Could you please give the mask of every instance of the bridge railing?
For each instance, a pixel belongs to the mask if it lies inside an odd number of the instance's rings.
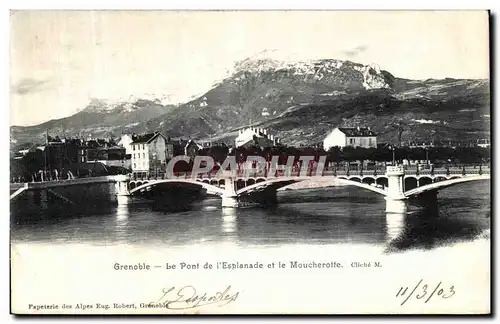
[[[39,178],[31,179],[28,181],[20,182],[16,181],[12,181],[9,183],[14,184],[24,184],[26,183],[31,184],[35,183],[42,184],[46,184],[51,183],[49,184],[60,183],[71,183],[75,181],[83,181],[81,182],[89,181],[91,182],[96,179],[102,179],[106,177],[114,177],[111,175],[97,175],[93,176],[74,176],[70,178],[61,177],[57,179],[51,178],[44,178],[43,180]]]
[[[231,176],[235,178],[259,178],[292,176],[290,177],[307,176],[370,176],[374,177],[379,176],[384,176],[386,173],[386,167],[378,166],[374,168],[364,169],[350,169],[342,167],[339,168],[330,166],[331,167],[325,167],[321,173],[317,173],[315,168],[300,172],[300,168],[293,168],[286,170],[282,170],[274,171],[273,175],[269,174],[270,170],[267,169],[257,172],[253,169],[240,169],[233,173],[229,170],[226,175],[221,176],[218,172],[211,172],[198,174],[196,179],[208,180],[213,179],[219,179]],[[420,167],[412,166],[404,166],[404,173],[407,175],[427,175],[431,176],[444,175],[466,175],[489,174],[490,170],[488,166],[479,166],[467,165],[469,166],[455,167],[429,168],[420,169]],[[156,175],[139,177],[132,175],[131,180],[139,181],[166,179],[168,178],[165,173],[161,172]],[[192,179],[192,172],[178,172],[174,173],[175,178],[188,179]]]

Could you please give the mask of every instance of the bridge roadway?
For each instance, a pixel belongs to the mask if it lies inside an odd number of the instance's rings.
[[[110,183],[116,183],[116,176],[104,176],[100,177],[90,177],[70,179],[62,179],[54,181],[33,182],[21,183],[10,183],[10,199],[13,199],[21,194],[26,191],[31,190],[37,190],[53,188],[83,185],[91,184]]]
[[[320,177],[348,177],[352,179],[375,178],[387,178],[385,168],[379,168],[375,170],[328,170],[324,171],[320,174],[316,174],[314,171],[305,173],[298,171],[291,171],[275,173],[274,177],[278,177],[291,176],[295,177],[299,176]],[[446,169],[444,168],[432,170],[428,169],[421,170],[405,168],[405,178],[412,177],[416,179],[427,177],[441,176],[447,178],[455,176],[477,174],[490,174],[490,169],[486,167],[481,168],[470,166],[466,168],[458,168],[458,167]],[[236,172],[235,181],[257,179],[274,178],[266,173],[268,171],[254,172],[247,172],[243,170]],[[218,173],[205,173],[197,175],[196,179],[205,182],[209,181],[210,183],[226,179],[226,176],[219,176]],[[139,177],[131,177],[130,180],[132,184],[146,181],[163,180],[167,178],[161,172],[159,176]],[[175,174],[175,179],[192,179],[192,172],[180,172]]]
[[[237,207],[240,201],[247,201],[262,203],[276,203],[276,194],[278,190],[295,183],[306,181],[328,186],[334,186],[353,185],[383,195],[388,200],[404,200],[421,196],[430,192],[435,194],[439,190],[454,185],[471,181],[490,179],[490,168],[475,168],[469,167],[428,170],[414,170],[400,166],[390,166],[383,170],[327,170],[318,175],[314,172],[302,173],[289,170],[285,173],[276,173],[274,177],[267,176],[266,171],[257,173],[244,170],[236,174],[225,173],[221,176],[205,174],[192,178],[190,173],[178,174],[176,178],[165,179],[161,178],[146,179],[142,180],[133,179],[128,175],[82,178],[67,180],[23,183],[11,183],[11,200],[29,190],[40,190],[52,188],[104,183],[115,183],[115,187],[117,196],[132,196],[147,192],[154,191],[157,185],[176,187],[186,185],[206,189],[208,193],[221,196],[223,207]]]
[[[331,186],[344,185],[352,185],[381,194],[388,200],[404,200],[421,196],[430,192],[435,194],[439,190],[457,184],[472,181],[490,179],[490,170],[486,168],[456,168],[429,170],[416,170],[406,169],[402,166],[390,166],[382,173],[378,170],[360,170],[350,171],[344,170],[326,171],[318,175],[313,172],[302,174],[298,172],[289,172],[285,174],[277,174],[273,177],[268,177],[265,171],[257,173],[240,172],[233,176],[214,176],[206,174],[193,178],[190,173],[178,174],[176,178],[165,179],[161,178],[128,181],[124,195],[134,195],[154,190],[155,186],[162,185],[178,186],[182,184],[202,187],[212,194],[221,196],[224,207],[237,207],[239,201],[254,197],[249,201],[264,202],[275,202],[277,190],[298,182],[309,181],[319,183],[326,183]]]

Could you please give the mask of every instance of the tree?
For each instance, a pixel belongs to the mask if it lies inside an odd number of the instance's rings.
[[[385,146],[381,147],[378,147],[376,148],[374,153],[373,154],[373,160],[379,162],[385,162],[392,161],[392,151],[389,147]]]
[[[341,160],[351,162],[356,160],[355,149],[356,148],[349,146],[342,148],[341,153]]]
[[[210,149],[208,148],[202,148],[198,150],[197,153],[198,156],[210,156]]]
[[[208,149],[208,155],[212,157],[216,163],[222,164],[227,157],[229,152],[229,148],[226,146],[213,146]]]
[[[338,166],[338,164],[341,160],[341,155],[342,153],[340,147],[336,146],[335,147],[331,147],[328,151],[328,153],[327,157],[328,163],[333,162],[335,162]]]

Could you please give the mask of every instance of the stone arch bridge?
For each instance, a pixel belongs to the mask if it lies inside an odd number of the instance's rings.
[[[441,189],[467,182],[490,179],[489,171],[479,170],[465,170],[450,172],[450,170],[437,170],[430,173],[409,172],[402,166],[388,166],[385,173],[379,174],[375,172],[355,173],[342,173],[315,175],[307,175],[293,174],[271,177],[254,175],[250,176],[224,176],[211,178],[205,177],[191,178],[189,174],[173,179],[135,180],[125,180],[117,182],[120,194],[134,196],[149,191],[154,191],[157,186],[169,186],[178,187],[180,191],[182,187],[196,187],[204,189],[210,194],[219,195],[222,199],[222,207],[238,207],[241,202],[248,201],[264,204],[273,204],[277,202],[277,191],[292,184],[307,181],[315,183],[318,187],[333,186],[354,186],[377,193],[385,197],[387,201],[402,201],[430,194],[435,194]]]

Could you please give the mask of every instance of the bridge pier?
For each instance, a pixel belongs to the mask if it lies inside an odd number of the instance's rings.
[[[119,201],[120,201],[120,197],[128,196],[130,195],[128,187],[129,180],[130,180],[128,176],[126,175],[118,175],[116,176],[115,177],[115,190]]]
[[[238,198],[236,191],[234,179],[230,177],[231,178],[226,178],[224,183],[225,183],[224,193],[222,196],[222,207],[225,208],[235,208],[239,207],[239,203]]]
[[[229,196],[223,195],[222,198],[222,207],[227,208],[235,208],[239,207],[239,204],[237,196]]]
[[[407,209],[406,197],[404,193],[404,169],[402,165],[397,166],[388,166],[386,174],[388,179],[388,186],[386,200],[386,212],[389,213],[397,213],[395,214],[405,213]]]
[[[401,200],[406,198],[404,192],[404,170],[403,166],[388,166],[387,169],[388,186],[387,197],[392,200]]]

